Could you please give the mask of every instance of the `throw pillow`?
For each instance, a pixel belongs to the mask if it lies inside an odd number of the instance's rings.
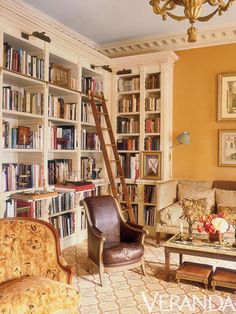
[[[216,190],[216,201],[217,207],[219,204],[223,204],[229,206],[236,206],[236,191],[229,190],[217,189]]]
[[[183,208],[183,216],[193,222],[194,221],[198,221],[200,217],[206,214],[207,200],[206,198],[198,199],[191,199],[183,198],[181,202],[181,204]]]
[[[223,213],[221,212],[225,213],[229,220],[230,221],[235,221],[236,223],[236,206],[230,206],[219,204],[218,207],[218,213]]]
[[[206,198],[206,210],[210,212],[214,210],[215,204],[215,189],[211,188],[207,188],[197,187],[189,185],[190,186],[179,184],[178,185],[178,199],[181,204],[182,199],[185,198],[195,200],[199,199]]]

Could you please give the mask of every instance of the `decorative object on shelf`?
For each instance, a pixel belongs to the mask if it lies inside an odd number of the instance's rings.
[[[219,166],[236,166],[236,130],[219,130]]]
[[[169,0],[165,0],[162,6],[160,4],[160,0],[152,0],[148,2],[152,7],[155,14],[161,15],[163,20],[166,20],[167,16],[168,16],[177,21],[181,21],[187,19],[190,21],[191,27],[187,30],[188,38],[188,42],[196,42],[196,33],[197,29],[193,26],[196,21],[205,22],[211,19],[215,14],[222,15],[223,12],[227,11],[230,6],[234,0],[229,0],[225,3],[223,0],[219,0],[213,1],[212,0],[200,1]],[[204,16],[200,16],[202,7],[206,2],[211,6],[217,6],[212,13],[210,13]],[[184,7],[184,15],[179,16],[169,12],[170,11],[176,8],[176,6],[180,6]]]
[[[236,120],[236,73],[222,73],[218,74],[218,110],[217,119],[218,121],[223,120]]]
[[[228,230],[230,226],[227,221],[226,219],[226,215],[223,211],[218,214],[210,214],[206,216],[202,215],[198,221],[202,224],[197,226],[198,233],[199,232],[206,231],[209,235],[209,240],[210,242],[219,241],[220,244],[222,244],[224,240],[224,236],[223,234]]]
[[[92,170],[92,175],[94,178],[92,179],[101,179],[100,175],[102,170],[102,168],[96,168]]]
[[[188,229],[188,239],[189,241],[193,241],[193,226],[198,220],[199,222],[199,217],[203,216],[206,212],[206,208],[207,204],[206,202],[206,198],[199,199],[193,200],[195,199],[191,199],[183,198],[181,202],[181,205],[183,209],[183,215],[184,217],[187,221],[189,226]]]
[[[141,177],[144,179],[148,179],[161,180],[161,152],[141,152]]]

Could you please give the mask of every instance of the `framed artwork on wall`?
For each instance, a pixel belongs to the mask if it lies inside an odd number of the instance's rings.
[[[218,74],[218,106],[217,119],[218,121],[223,120],[236,120],[236,72],[232,73],[224,73]]]
[[[219,130],[219,166],[232,166],[236,167],[236,130]]]
[[[161,178],[161,152],[141,152],[141,178],[145,179],[149,179],[160,180]]]

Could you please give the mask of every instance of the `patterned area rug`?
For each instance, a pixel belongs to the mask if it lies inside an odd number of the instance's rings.
[[[165,272],[164,267],[164,252],[163,247],[157,247],[154,241],[148,239],[145,245],[146,270],[147,274],[144,278],[140,268],[123,272],[117,272],[109,274],[104,274],[103,287],[100,286],[99,277],[97,272],[93,268],[87,257],[87,243],[85,242],[79,245],[70,247],[64,250],[63,254],[69,265],[73,267],[75,273],[73,284],[79,288],[81,292],[81,302],[80,313],[85,314],[114,314],[123,313],[127,314],[146,313],[184,313],[188,314],[193,313],[200,314],[204,313],[208,314],[225,313],[227,314],[236,313],[236,294],[231,290],[217,290],[214,292],[204,289],[200,283],[191,283],[186,282],[178,285],[174,277],[175,270],[178,266],[178,257],[175,253],[171,255],[171,281],[167,283],[164,279]],[[215,266],[219,265],[231,268],[235,268],[235,263],[225,262],[186,256],[184,260],[195,261],[211,264]]]

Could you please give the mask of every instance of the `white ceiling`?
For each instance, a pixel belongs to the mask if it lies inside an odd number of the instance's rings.
[[[102,44],[140,38],[146,36],[154,35],[161,36],[186,32],[189,26],[188,22],[177,22],[169,18],[165,21],[162,21],[161,17],[153,13],[152,8],[149,4],[149,0],[24,0],[25,2],[38,9],[86,37],[99,44]],[[230,9],[221,16],[217,15],[207,22],[203,23],[196,23],[196,27],[202,30],[211,28],[232,26],[236,25],[236,5],[234,2]],[[210,7],[212,12],[214,7]]]

